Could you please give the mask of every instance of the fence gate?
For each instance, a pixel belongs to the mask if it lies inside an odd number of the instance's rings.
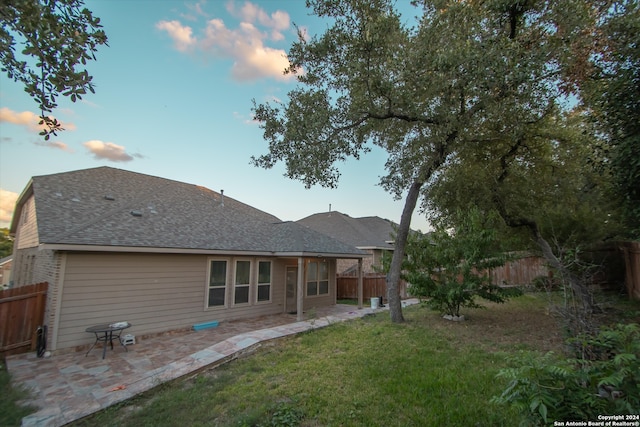
[[[0,356],[23,353],[35,350],[36,344],[36,329],[43,324],[48,286],[47,282],[0,291]]]

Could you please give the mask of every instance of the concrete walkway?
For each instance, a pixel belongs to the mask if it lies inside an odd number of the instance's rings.
[[[39,358],[33,353],[7,357],[6,363],[13,385],[21,385],[31,391],[31,398],[24,403],[40,408],[36,412],[22,419],[22,426],[61,426],[128,399],[161,384],[232,359],[239,353],[247,351],[263,342],[365,316],[372,313],[388,310],[388,307],[375,309],[367,308],[360,309],[346,305],[336,305],[317,310],[313,319],[298,322],[293,315],[280,315],[222,323],[217,328],[163,335],[147,339],[128,347],[128,353],[121,347],[115,346],[113,351],[109,349],[106,358],[102,360],[102,348],[93,349],[87,356],[82,352],[53,356],[49,358]],[[403,306],[414,305],[418,300],[403,300]]]

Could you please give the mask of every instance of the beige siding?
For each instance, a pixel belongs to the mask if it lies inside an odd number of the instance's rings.
[[[38,238],[37,225],[35,211],[35,200],[32,195],[25,202],[22,208],[20,217],[17,224],[14,245],[13,267],[11,273],[10,281],[14,287],[23,286],[37,283],[36,260],[36,249],[38,245]],[[43,279],[42,281],[47,281],[47,279]]]
[[[15,245],[15,249],[21,249],[34,247],[38,245],[38,235],[34,196],[33,195],[27,199],[22,208],[22,212],[16,229],[16,234],[14,243]]]
[[[89,344],[93,341],[93,337],[84,330],[92,325],[117,321],[130,321],[134,326],[127,331],[138,336],[191,327],[195,323],[217,320],[221,321],[279,313],[284,311],[284,262],[274,258],[272,268],[272,302],[237,306],[230,305],[226,308],[205,308],[207,281],[207,269],[209,257],[193,255],[133,254],[91,254],[67,253],[63,284],[61,310],[54,350]],[[229,287],[227,292],[228,302],[233,288]]]
[[[307,296],[305,295],[303,302],[304,311],[308,315],[316,308],[322,307],[335,304],[337,300],[336,295],[336,260],[328,260],[329,288],[329,292],[327,295]],[[306,282],[303,286],[306,294]],[[306,271],[305,276],[306,278]]]

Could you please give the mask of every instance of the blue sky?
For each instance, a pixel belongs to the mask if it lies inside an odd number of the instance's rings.
[[[19,84],[0,75],[0,227],[8,226],[16,199],[31,177],[105,165],[204,186],[277,216],[283,220],[296,220],[331,208],[354,217],[377,216],[399,222],[404,201],[396,201],[377,184],[384,171],[385,153],[375,150],[357,161],[348,161],[339,166],[342,174],[338,189],[313,188],[305,190],[303,183],[285,178],[283,165],[267,170],[251,166],[250,157],[267,153],[267,144],[258,125],[251,118],[252,99],[261,102],[284,99],[297,82],[281,74],[287,64],[285,54],[296,37],[294,23],[312,35],[322,33],[327,24],[312,16],[301,1],[266,1],[86,0],[86,6],[100,18],[109,39],[109,47],[102,47],[87,68],[94,79],[97,92],[76,103],[63,99],[54,115],[68,129],[47,142],[38,136],[36,105]],[[416,211],[411,228],[427,231],[427,221]]]

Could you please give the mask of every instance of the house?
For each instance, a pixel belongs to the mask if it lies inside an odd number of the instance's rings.
[[[204,187],[109,167],[90,169],[33,177],[18,199],[10,231],[15,238],[13,262],[13,285],[18,286],[47,281],[49,285],[45,315],[49,350],[56,351],[90,344],[94,338],[84,330],[95,324],[123,321],[133,323],[131,333],[140,336],[187,328],[197,324],[296,311],[301,320],[303,311],[336,303],[336,272],[338,259],[353,259],[361,265],[367,254],[361,250],[294,222],[283,222],[274,216]]]
[[[371,256],[365,260],[363,270],[365,274],[373,274],[378,273],[377,268],[382,266],[382,258],[384,254],[393,251],[395,230],[397,225],[391,221],[376,216],[355,218],[337,211],[330,211],[311,215],[296,222],[314,231],[316,231],[327,235],[369,253]],[[352,260],[343,259],[338,261],[338,274],[345,275],[357,275],[357,270],[358,263]]]

